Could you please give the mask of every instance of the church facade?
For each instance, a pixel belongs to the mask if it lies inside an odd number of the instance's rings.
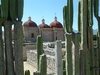
[[[55,17],[53,22],[49,23],[51,24],[49,25],[46,24],[44,19],[42,19],[42,23],[39,25],[37,25],[33,20],[32,22],[31,18],[30,16],[27,22],[26,20],[25,24],[24,22],[22,26],[23,28],[24,39],[23,37],[25,43],[26,42],[36,42],[37,36],[40,35],[43,37],[43,41],[46,42],[52,42],[57,40],[61,40],[64,41],[64,29],[61,23],[57,21],[57,17]]]

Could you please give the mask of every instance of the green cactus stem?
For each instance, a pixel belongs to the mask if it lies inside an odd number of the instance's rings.
[[[4,75],[4,53],[3,46],[2,33],[2,24],[0,22],[0,71],[1,75]]]
[[[100,10],[99,3],[100,5],[99,0],[94,0],[94,15],[98,22],[98,27],[97,40],[97,47],[98,45],[97,49],[98,47],[97,58],[97,62],[96,66],[99,67],[100,67],[100,45],[99,47],[100,43],[100,21],[99,8]],[[100,69],[98,72],[98,75],[100,74]],[[98,59],[99,59],[99,60],[98,61]]]
[[[67,6],[68,18],[68,24],[69,26],[67,30],[69,31],[67,32],[72,32],[73,30],[72,25],[73,27],[73,0],[67,0],[67,4],[68,8]]]
[[[62,59],[63,65],[63,75],[66,75],[66,60],[64,59]]]
[[[1,15],[1,4],[0,7],[0,71],[1,75],[4,75],[4,52],[3,45],[2,32],[2,27],[3,19]]]
[[[75,75],[79,75],[80,73],[79,60],[79,41],[80,33],[73,33],[73,36],[72,34],[73,37],[72,36],[74,46],[74,48],[73,53],[74,51],[73,56],[74,56],[73,59],[74,63],[73,61],[73,74]]]
[[[81,1],[79,1],[78,6],[78,31],[81,32]]]
[[[88,47],[90,54],[90,67],[96,66],[94,64],[95,61],[94,60],[94,55],[93,42],[93,31],[92,26],[88,26],[88,41],[89,39],[88,43]],[[90,73],[90,75],[95,75],[95,70],[92,70]]]
[[[13,55],[12,42],[11,35],[11,31],[12,23],[10,21],[6,21],[4,22],[5,34],[5,40],[6,38],[5,43],[5,49],[6,53],[5,51],[6,55],[6,69],[7,75],[14,75],[14,68]]]
[[[22,22],[20,21],[15,21],[14,24],[14,40],[15,38],[14,43],[14,51],[15,57],[14,55],[15,59],[15,69],[16,75],[24,75],[24,71],[23,62],[23,35]]]
[[[40,55],[44,53],[43,48],[43,40],[41,35],[38,35],[37,38],[37,71],[39,71],[39,63]]]
[[[73,69],[72,56],[72,34],[70,33],[69,35],[69,33],[65,35],[65,41],[66,39],[65,43],[66,55],[66,74],[68,75],[72,75],[73,73]]]
[[[43,55],[40,55],[39,68],[40,75],[47,75],[47,59],[45,54],[41,54]]]
[[[25,70],[25,75],[30,75],[30,71],[29,70]]]
[[[68,24],[68,17],[67,10],[67,6],[64,6],[63,9],[63,20],[64,28],[65,32],[67,32]]]
[[[89,64],[88,60],[90,60],[86,58],[88,58],[87,52],[88,48],[87,39],[88,41],[88,37],[87,34],[88,36],[87,32],[88,24],[87,26],[88,22],[88,17],[87,19],[88,15],[88,2],[87,4],[88,0],[82,0],[82,5],[81,3],[82,7],[81,5],[82,16],[81,19],[82,17],[82,22],[81,31],[82,29],[81,34],[81,50],[83,50],[83,54],[84,56],[83,61],[84,59],[84,65],[83,63],[84,67],[84,71],[83,69],[84,75],[90,75],[90,69],[89,71],[90,67],[89,65],[88,62]]]

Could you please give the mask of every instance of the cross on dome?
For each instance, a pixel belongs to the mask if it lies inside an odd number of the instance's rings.
[[[45,24],[45,19],[42,19],[42,24]]]
[[[31,22],[31,17],[30,16],[28,17]]]

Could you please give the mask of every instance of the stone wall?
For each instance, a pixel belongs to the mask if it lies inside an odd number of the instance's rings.
[[[52,54],[49,52],[45,52],[48,53],[48,56],[46,53],[47,59],[47,73],[50,74],[54,74],[55,72],[55,56],[54,55],[50,55]],[[27,62],[31,65],[37,68],[37,54],[36,50],[30,50],[28,51],[27,52]],[[50,54],[49,54],[49,53],[50,53]]]

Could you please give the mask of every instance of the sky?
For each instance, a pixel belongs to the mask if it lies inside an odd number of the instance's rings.
[[[63,24],[63,8],[66,4],[67,6],[67,0],[24,0],[24,9],[23,20],[22,18],[23,23],[28,20],[28,17],[31,16],[32,21],[36,22],[37,24],[38,25],[42,23],[41,19],[42,21],[43,17],[45,19],[45,23],[49,25],[50,23],[54,21],[54,17],[56,16],[58,21]],[[78,12],[77,14],[78,9],[77,11],[78,5],[78,0],[73,0],[74,2],[73,1],[74,5],[75,9],[74,8],[75,11],[74,16],[75,14],[74,19],[74,21],[73,28],[77,29],[77,16]]]
[[[23,20],[22,18],[23,23],[27,21],[29,16],[30,16],[32,21],[33,21],[38,25],[42,23],[41,19],[42,21],[43,17],[45,19],[45,23],[49,25],[50,23],[54,21],[54,17],[57,16],[57,20],[63,24],[63,9],[64,5],[67,5],[67,0],[24,0],[24,7]],[[76,29],[77,31],[78,27],[77,26],[78,22],[77,17],[78,19],[78,1],[80,0],[73,0],[74,5],[74,9],[73,24],[73,29]],[[97,22],[95,18],[94,19],[94,23],[93,28],[96,29],[97,29]]]
[[[49,25],[50,25],[50,23],[54,21],[54,17],[56,16],[58,21],[63,24],[63,8],[66,4],[67,6],[67,0],[24,0],[24,10],[22,11],[24,11],[22,20],[23,22],[23,23],[27,21],[29,16],[30,16],[32,21],[33,21],[38,25],[42,23],[42,19],[44,18],[45,19],[45,23]],[[74,14],[73,19],[73,29],[77,30],[78,28],[78,24],[77,26],[78,22],[78,19],[77,21],[78,17],[78,1],[80,0],[73,0],[74,8],[74,12],[73,16]],[[96,29],[97,29],[97,21],[94,17],[94,23],[93,28]],[[99,0],[99,4],[100,2],[100,0]],[[99,14],[100,16],[100,11]]]

